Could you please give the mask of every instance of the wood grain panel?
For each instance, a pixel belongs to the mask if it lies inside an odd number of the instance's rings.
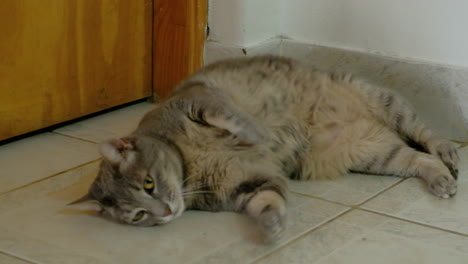
[[[152,27],[152,0],[1,0],[0,8],[0,140],[102,110],[114,106],[152,95],[151,45]]]
[[[153,59],[153,89],[156,94],[155,96],[162,99],[166,98],[177,84],[203,65],[203,52],[206,33],[205,33],[207,17],[207,0],[154,0],[154,4]]]

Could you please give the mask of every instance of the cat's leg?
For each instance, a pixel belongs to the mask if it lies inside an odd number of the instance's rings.
[[[217,128],[223,131],[227,131],[237,139],[240,145],[250,145],[257,144],[263,141],[268,137],[268,133],[266,129],[261,123],[248,113],[239,108],[227,94],[221,90],[209,87],[203,83],[198,82],[188,83],[183,87],[178,89],[171,103],[184,112],[189,119],[200,124]]]
[[[456,178],[458,174],[458,168],[457,166],[459,159],[456,148],[451,142],[443,138],[427,127],[418,117],[411,107],[404,99],[388,90],[371,86],[370,85],[361,83],[357,87],[362,90],[369,97],[367,101],[370,105],[370,110],[382,121],[390,128],[398,133],[404,138],[412,140],[424,148],[428,152],[440,158],[449,169],[452,175]]]
[[[379,142],[374,141],[370,142],[363,142],[362,146],[366,146],[365,148],[355,150],[356,160],[355,164],[350,169],[354,171],[374,174],[387,175],[392,175],[406,178],[409,177],[420,177],[426,182],[429,189],[434,195],[443,198],[448,198],[454,196],[457,190],[457,184],[455,179],[451,174],[449,170],[440,159],[435,156],[426,153],[420,152],[406,145],[406,143],[399,139],[389,140],[387,138]]]
[[[286,204],[287,184],[285,180],[279,177],[257,177],[246,180],[237,186],[232,193],[232,198],[234,202],[235,211],[247,214],[255,220],[266,242],[271,243],[280,238],[285,228]]]

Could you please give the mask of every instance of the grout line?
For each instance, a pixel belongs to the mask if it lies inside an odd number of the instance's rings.
[[[4,255],[20,261],[30,263],[35,264],[38,262],[28,260],[18,256],[5,251],[1,249],[0,250],[0,255]]]
[[[437,230],[448,233],[465,237],[468,237],[468,234],[461,233],[451,230],[438,227],[407,219],[402,218],[395,216],[355,206],[352,206],[347,210],[341,213],[321,224],[317,226],[297,237],[284,244],[272,251],[249,263],[253,264],[258,263],[263,260],[275,253],[280,251],[300,240],[311,233],[340,218],[347,214],[357,210],[363,211],[374,214],[405,222]],[[402,180],[387,189],[387,190],[398,184],[402,182],[407,179],[402,179]],[[342,204],[335,202],[333,203],[342,205]],[[328,201],[323,198],[319,200],[322,200]],[[385,191],[384,189],[381,193]]]
[[[348,205],[338,202],[330,200],[320,197],[309,194],[300,193],[292,191],[289,192],[295,194],[302,196],[309,197],[307,198],[312,198],[323,201],[332,203],[337,205],[349,207],[353,207],[352,205]]]
[[[463,145],[464,144],[468,144],[468,142],[453,140],[449,140],[452,142],[457,143]]]
[[[292,193],[312,198],[333,203],[339,205],[349,207],[352,209],[348,211],[356,210],[361,210],[388,217],[399,220],[422,226],[429,228],[435,229],[441,231],[450,233],[461,236],[468,237],[468,235],[463,233],[431,225],[407,219],[392,215],[360,207],[366,203],[371,200],[385,192],[386,192],[410,178],[404,178],[399,181],[395,183],[387,188],[379,192],[357,205],[347,205],[339,202],[333,201],[320,197],[315,196],[313,195],[294,192],[290,191]],[[335,218],[341,217],[340,215]],[[464,147],[468,146],[468,145],[462,146]]]
[[[18,187],[12,189],[4,192],[0,193],[0,197],[4,195],[8,194],[21,189],[26,188],[34,184],[53,178],[57,176],[68,172],[85,166],[101,160],[101,158],[95,160],[93,160],[74,167],[65,170],[40,179],[34,181]]]
[[[369,201],[383,193],[387,191],[405,181],[410,178],[405,178],[403,179],[384,190],[371,197],[365,201],[355,206],[350,206],[354,209],[356,209],[374,213],[380,215],[389,217],[407,222],[435,229],[442,231],[443,231],[466,237],[468,237],[468,235],[451,230],[438,227],[407,219],[401,218],[397,216],[389,215],[391,214],[382,213],[361,207],[362,206]]]
[[[251,262],[249,263],[253,264],[257,263],[263,260],[273,254],[289,246],[303,238],[313,232],[323,227],[328,224],[345,215],[354,210],[354,208],[349,208],[349,209],[335,216],[311,229],[295,238],[291,240],[272,251],[266,254]]]
[[[468,146],[468,142],[459,141],[453,140],[450,141],[453,142],[459,145],[455,148],[460,149],[461,149]]]
[[[377,193],[360,203],[354,206],[354,207],[358,208],[371,200],[393,188],[398,185],[402,183],[408,179],[410,178],[403,178],[401,179],[395,183],[381,191]]]
[[[409,178],[403,178],[398,181],[390,186],[382,190],[371,196],[362,202],[356,205],[351,205],[331,200],[329,200],[325,198],[309,194],[300,193],[298,192],[290,191],[291,193],[307,197],[312,198],[323,201],[329,202],[335,204],[352,208],[358,208],[372,199],[389,190],[393,188],[408,179]]]
[[[84,139],[82,138],[69,135],[54,131],[50,131],[50,133],[52,133],[62,136],[78,140],[87,142],[89,143],[98,144],[100,143],[90,140]]]
[[[429,228],[438,230],[465,237],[468,237],[468,235],[463,233],[459,233],[459,232],[443,228],[426,224],[412,220],[403,218],[396,216],[368,209],[364,208],[355,208],[355,209],[364,211],[382,216],[383,216],[387,217],[406,222]]]

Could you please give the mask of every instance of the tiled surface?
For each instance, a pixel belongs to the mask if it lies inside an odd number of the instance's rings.
[[[133,131],[137,126],[139,121],[144,114],[152,109],[154,105],[150,103],[140,103],[114,111],[79,122],[57,129],[54,132],[79,138],[99,143],[107,139],[125,136]]]
[[[185,212],[183,217],[165,226],[146,228],[140,228],[112,223],[91,214],[84,214],[74,209],[67,208],[65,204],[77,198],[84,193],[95,176],[98,166],[98,161],[64,174],[0,197],[0,249],[12,252],[23,257],[49,263],[63,263],[68,259],[69,263],[145,263],[155,259],[160,263],[183,263],[208,256],[202,263],[215,261],[220,256],[232,259],[233,263],[241,258],[248,262],[276,248],[259,246],[253,223],[246,217],[231,213]],[[290,240],[345,211],[346,207],[327,202],[296,195],[292,195],[289,219],[289,228],[283,240],[276,247]]]
[[[19,259],[15,257],[13,257],[6,255],[0,253],[0,263],[5,264],[29,264],[32,262],[28,262],[24,260]]]
[[[212,250],[200,258],[195,263],[199,264],[206,263],[230,263],[234,264],[239,263],[249,263],[269,253],[301,235],[335,217],[350,208],[311,198],[302,197],[291,194],[291,200],[289,204],[287,231],[283,238],[277,244],[270,246],[266,246],[256,245],[251,242],[255,240],[246,239],[246,237],[236,236],[234,238],[219,244],[216,248]],[[244,230],[244,232],[256,232],[252,229],[248,230]],[[253,235],[249,234],[247,237]]]
[[[461,236],[374,214],[358,210],[353,211],[335,220],[329,224],[303,237],[287,247],[272,254],[258,263],[266,264],[295,263],[350,263],[354,264],[371,263],[419,263],[429,264],[450,263],[465,263],[468,259],[468,237]]]
[[[45,133],[1,146],[0,147],[0,193],[22,186],[74,167],[79,165],[100,158],[95,144],[57,135],[50,133]]]
[[[83,194],[96,174],[98,167],[96,144],[92,143],[111,137],[124,135],[134,129],[140,117],[151,108],[151,104],[141,103],[58,129],[60,134],[48,133],[12,143],[0,147],[0,187],[6,190],[27,184],[39,179],[48,178],[7,193],[0,196],[0,253],[0,263],[235,263],[465,263],[468,258],[468,195],[468,147],[460,149],[462,160],[460,169],[459,192],[454,199],[444,200],[433,197],[417,179],[404,180],[392,177],[353,174],[333,181],[309,182],[291,182],[287,230],[284,237],[277,244],[266,246],[261,244],[255,227],[248,217],[232,213],[186,212],[182,217],[167,225],[148,228],[140,228],[116,224],[95,216],[93,212],[85,212],[70,208],[65,205]]]
[[[452,199],[446,200],[427,195],[426,187],[420,179],[409,179],[374,199],[363,205],[364,208],[426,224],[462,233],[468,235],[468,148],[464,147],[459,150],[461,161],[459,168],[460,172],[458,182],[458,191],[456,196]]]
[[[292,192],[323,198],[332,201],[352,206],[357,205],[364,202],[370,198],[386,189],[402,179],[395,177],[358,174],[349,174],[347,175],[336,179],[332,181],[324,180],[326,181],[309,181],[305,182],[299,181],[290,181],[289,187]]]

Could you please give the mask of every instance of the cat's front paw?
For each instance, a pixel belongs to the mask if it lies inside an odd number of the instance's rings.
[[[458,176],[458,167],[459,157],[455,145],[449,141],[444,139],[431,140],[427,145],[427,148],[430,153],[440,158],[443,163],[447,166],[451,173],[456,180]]]
[[[435,195],[439,197],[447,199],[448,198],[452,197],[456,194],[457,190],[457,183],[455,179],[451,176],[449,175],[440,175],[438,176],[433,178],[432,180],[428,181],[428,186],[430,191]]]
[[[260,226],[261,231],[263,236],[264,242],[269,244],[273,243],[281,238],[285,230],[285,226],[286,218],[284,214],[281,214],[278,210],[274,209],[267,209],[259,216],[258,223]]]

